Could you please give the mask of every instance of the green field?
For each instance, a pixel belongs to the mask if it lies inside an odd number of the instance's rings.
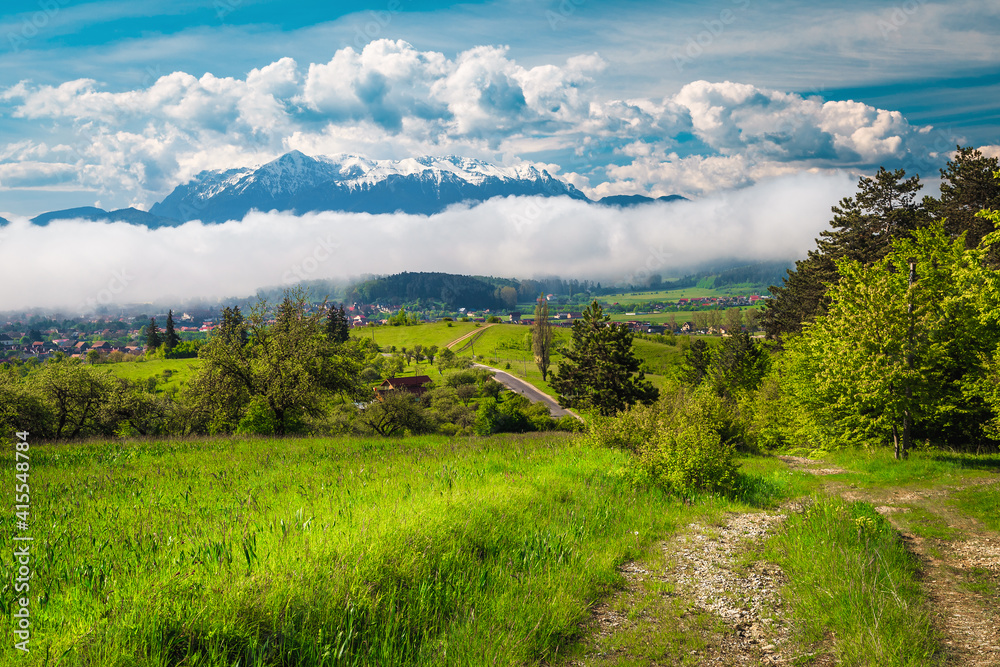
[[[736,285],[723,288],[692,287],[669,290],[639,292],[627,292],[597,297],[598,302],[608,304],[617,303],[621,304],[640,303],[651,301],[676,301],[682,298],[692,298],[715,297],[736,295],[763,294],[768,292],[746,285]]]
[[[158,380],[157,391],[165,391],[179,389],[191,379],[203,361],[197,358],[190,359],[159,359],[137,362],[125,362],[110,364],[103,366],[119,377],[133,381],[141,381],[154,377]]]
[[[548,382],[543,382],[530,348],[530,327],[524,325],[504,324],[496,324],[484,330],[470,346],[466,347],[467,340],[459,344],[454,348],[462,357],[471,357],[474,349],[477,361],[506,371],[528,382],[553,397],[557,395]],[[570,329],[555,327],[553,331],[555,340],[568,345],[571,339]],[[562,357],[559,353],[553,353],[551,357],[550,373],[554,371]]]
[[[694,315],[696,311],[684,310],[686,311],[669,311],[658,313],[647,313],[631,315],[619,314],[610,314],[611,320],[620,322],[627,321],[636,321],[647,322],[655,324],[665,324],[673,320],[678,326],[689,321],[694,321]],[[740,307],[745,311],[759,308],[755,306]],[[702,312],[712,312],[710,311],[699,311]]]
[[[412,438],[401,440],[295,439],[211,439],[31,446],[33,562],[32,653],[17,660],[18,665],[122,665],[524,665],[546,661],[572,641],[595,599],[622,581],[617,568],[681,524],[716,515],[729,505],[719,501],[690,508],[655,491],[624,487],[611,473],[623,461],[620,452],[585,447],[571,437],[549,436],[478,439]],[[0,548],[12,552],[13,512],[3,514]],[[12,587],[3,588],[0,620],[11,629]],[[14,581],[13,560],[0,560],[2,581]],[[14,452],[5,448],[0,460],[5,470],[14,470]]]
[[[471,358],[474,351],[477,362],[503,370],[530,383],[542,391],[554,397],[556,393],[548,382],[543,382],[530,348],[530,327],[510,324],[497,324],[489,326],[483,324],[474,340],[470,337],[459,343],[453,349],[462,357]],[[634,349],[637,357],[646,364],[650,372],[648,377],[657,387],[661,387],[673,367],[680,363],[688,337],[677,338],[680,345],[666,345],[636,338],[634,342]],[[420,374],[437,375],[436,368],[426,362],[419,364],[408,364],[402,375]],[[440,324],[411,327],[397,327],[394,329],[408,329],[412,333],[427,332],[432,334],[430,340],[440,340]],[[554,332],[556,340],[567,346],[571,344],[571,332],[569,328],[555,327]],[[550,373],[555,371],[563,357],[557,352],[551,356]],[[428,345],[427,339],[411,335],[409,345],[416,343]],[[703,337],[712,344],[718,341],[718,337]],[[382,327],[375,331],[380,332],[387,327]],[[476,331],[472,328],[465,331]]]
[[[771,457],[743,458],[737,490],[729,496],[695,496],[684,502],[655,488],[629,487],[618,472],[628,455],[564,433],[482,438],[215,438],[40,444],[29,446],[31,489],[29,528],[16,527],[14,511],[0,516],[0,549],[12,554],[15,535],[31,535],[30,600],[32,652],[15,658],[18,665],[180,666],[576,665],[599,646],[611,646],[623,664],[698,664],[690,652],[731,631],[657,577],[673,575],[663,545],[696,524],[709,527],[813,493],[765,543],[757,543],[733,571],[762,560],[780,564],[785,574],[781,608],[770,612],[796,628],[781,651],[791,657],[830,656],[840,664],[943,665],[928,600],[917,560],[876,506],[905,492],[910,513],[888,513],[891,519],[952,527],[924,537],[938,544],[982,535],[983,525],[954,514],[942,491],[961,502],[986,495],[968,513],[993,521],[997,486],[955,488],[997,473],[998,458],[915,451],[908,461],[891,462],[887,452],[835,456],[814,466],[844,465],[846,469],[820,477]],[[592,622],[595,609],[610,604],[621,611],[655,609],[656,613],[598,632]],[[16,593],[10,584],[0,590],[0,623],[13,627]],[[977,570],[965,576],[968,589],[995,595],[995,585]],[[622,576],[628,562],[634,571],[653,572],[651,588]],[[0,558],[0,578],[16,581],[16,559]],[[871,501],[844,503],[833,496],[848,486]],[[2,469],[15,471],[15,450],[5,447],[0,455]]]
[[[394,346],[399,350],[403,347],[410,349],[416,344],[427,346],[435,345],[442,348],[450,342],[475,329],[476,322],[452,322],[450,328],[446,322],[438,322],[408,326],[382,326],[351,329],[351,337],[374,339],[377,344],[385,350]]]

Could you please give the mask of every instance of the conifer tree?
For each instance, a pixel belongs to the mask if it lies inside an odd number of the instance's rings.
[[[174,323],[172,314],[172,310],[169,310],[164,333],[163,342],[165,343],[167,351],[172,351],[180,342],[180,338],[175,331]]]
[[[977,149],[958,146],[954,159],[947,162],[945,169],[941,169],[940,198],[925,197],[924,204],[935,219],[942,219],[945,231],[954,238],[965,232],[966,247],[971,249],[977,246],[984,236],[995,230],[995,226],[991,218],[976,215],[980,210],[987,209],[995,210],[1000,209],[1000,180],[994,178],[994,173],[1000,170],[1000,161],[995,157],[986,157]],[[1000,255],[994,249],[989,256],[989,261],[994,267],[1000,265]]]
[[[346,314],[342,305],[338,308],[330,307],[327,313],[326,328],[326,333],[328,338],[331,342],[344,343],[348,341],[349,337],[349,326]]]
[[[639,402],[650,404],[658,399],[658,390],[645,378],[632,348],[633,334],[626,324],[612,322],[595,300],[584,312],[582,319],[573,323],[572,348],[564,353],[565,359],[552,377],[552,385],[559,394],[559,403],[565,407],[593,409],[605,416],[611,416]]]
[[[772,286],[771,291],[775,298],[767,302],[762,325],[768,337],[778,339],[784,334],[801,331],[802,324],[824,313],[828,305],[827,287],[840,281],[836,263],[843,259],[859,262],[866,267],[881,259],[889,252],[893,240],[910,237],[914,231],[928,222],[929,217],[923,203],[916,200],[921,187],[918,175],[906,178],[904,169],[889,171],[881,167],[874,177],[860,177],[857,195],[843,199],[832,210],[834,214],[830,229],[821,231],[816,250],[810,252],[807,258],[796,262],[795,270],[789,270],[783,286]]]
[[[156,323],[155,318],[151,318],[146,330],[146,345],[147,351],[154,351],[164,342]]]

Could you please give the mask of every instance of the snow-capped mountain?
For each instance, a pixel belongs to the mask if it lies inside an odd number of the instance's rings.
[[[452,156],[411,158],[400,160],[375,160],[353,155],[310,157],[298,151],[292,151],[260,167],[202,172],[150,209],[150,214],[182,221],[198,219],[208,223],[242,219],[249,211],[291,211],[299,214],[315,211],[346,211],[350,212],[432,214],[458,202],[478,202],[500,196],[564,196],[587,201],[586,196],[574,187],[551,176],[548,172],[526,164],[506,168],[475,159]]]

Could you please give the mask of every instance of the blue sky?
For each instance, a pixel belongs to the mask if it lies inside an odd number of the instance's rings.
[[[153,0],[148,2],[36,0],[5,2],[0,14],[0,215],[25,215],[82,205],[148,207],[201,169],[259,164],[294,148],[310,154],[348,152],[388,159],[420,154],[463,154],[511,164],[524,160],[539,163],[594,197],[617,193],[682,194],[695,198],[796,173],[866,173],[884,164],[932,178],[956,143],[977,145],[993,155],[1000,151],[1000,1],[819,3],[722,0],[715,2],[598,2],[594,0],[464,2],[385,0],[346,3],[257,0]]]

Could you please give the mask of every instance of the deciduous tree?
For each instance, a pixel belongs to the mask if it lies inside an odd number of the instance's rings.
[[[553,330],[549,318],[548,303],[543,294],[538,300],[535,310],[531,334],[532,338],[532,348],[535,362],[542,375],[543,382],[547,381],[548,371],[550,365],[553,342]]]
[[[989,416],[975,389],[983,372],[982,363],[997,347],[1000,331],[983,319],[983,286],[997,281],[983,265],[984,249],[966,250],[963,239],[949,239],[939,223],[915,232],[915,238],[897,238],[889,255],[870,266],[843,258],[837,265],[842,280],[830,290],[830,311],[804,327],[802,335],[790,340],[785,361],[786,378],[793,397],[813,421],[814,433],[826,432],[847,441],[863,441],[873,438],[893,438],[898,456],[905,456],[911,442],[912,426],[941,438],[972,440],[983,438],[982,424]]]

